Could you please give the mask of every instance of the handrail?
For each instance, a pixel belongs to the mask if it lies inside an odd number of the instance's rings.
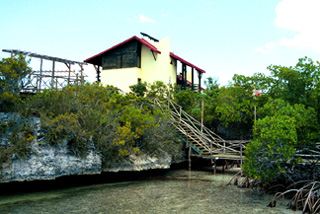
[[[193,145],[196,145],[200,147],[212,156],[212,155],[225,154],[237,154],[242,161],[243,155],[243,149],[245,148],[245,144],[249,141],[237,140],[229,141],[225,140],[208,128],[204,126],[197,120],[182,109],[182,107],[170,99],[167,99],[167,103],[162,102],[155,98],[155,103],[163,110],[168,110],[170,114],[174,127],[192,141]],[[166,109],[163,108],[165,105]]]

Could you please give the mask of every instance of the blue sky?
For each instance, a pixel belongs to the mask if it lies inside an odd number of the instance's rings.
[[[135,0],[76,0],[0,0],[0,49],[18,49],[80,61],[85,59],[113,45],[141,32],[145,32],[157,38],[170,37],[173,51],[177,54],[207,71],[205,77],[213,77],[221,84],[226,84],[235,73],[249,75],[258,72],[268,73],[266,67],[271,64],[294,65],[300,57],[308,56],[316,60],[320,60],[320,38],[319,23],[320,0],[190,0],[165,0],[157,1]],[[0,57],[8,57],[6,53],[0,53]]]

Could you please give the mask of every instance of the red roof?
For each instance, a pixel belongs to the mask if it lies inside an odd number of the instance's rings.
[[[101,59],[102,55],[103,55],[109,52],[130,42],[135,40],[142,44],[152,51],[161,54],[161,52],[153,45],[144,39],[142,38],[136,37],[138,36],[134,36],[114,46],[99,53],[83,61],[85,62],[101,66]]]
[[[170,57],[171,57],[176,60],[180,61],[181,63],[186,64],[186,65],[191,67],[198,71],[198,72],[202,73],[206,73],[205,70],[202,69],[196,66],[180,57],[176,55],[172,52],[170,52]]]

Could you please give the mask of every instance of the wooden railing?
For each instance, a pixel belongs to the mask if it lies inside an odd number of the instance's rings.
[[[180,106],[171,100],[169,98],[167,101],[163,101],[155,100],[155,103],[163,110],[169,112],[172,122],[172,123],[177,130],[185,136],[187,137],[188,141],[192,146],[191,147],[196,154],[196,155],[207,158],[235,159],[243,159],[243,151],[247,142],[248,141],[237,140],[233,141],[225,140],[208,128],[206,127],[193,117],[183,110],[181,106]]]

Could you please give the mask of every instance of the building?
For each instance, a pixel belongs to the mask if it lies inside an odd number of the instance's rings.
[[[167,38],[160,40],[160,41],[146,34],[142,33],[143,37],[134,36],[118,44],[95,55],[83,61],[94,65],[97,73],[97,81],[101,82],[104,85],[112,85],[120,89],[125,92],[129,92],[130,90],[129,86],[136,84],[140,81],[143,82],[152,83],[156,81],[161,81],[167,84],[176,84],[194,89],[201,90],[201,79],[202,75],[205,71],[173,53],[170,49],[170,42]],[[178,68],[182,70],[178,73]]]

